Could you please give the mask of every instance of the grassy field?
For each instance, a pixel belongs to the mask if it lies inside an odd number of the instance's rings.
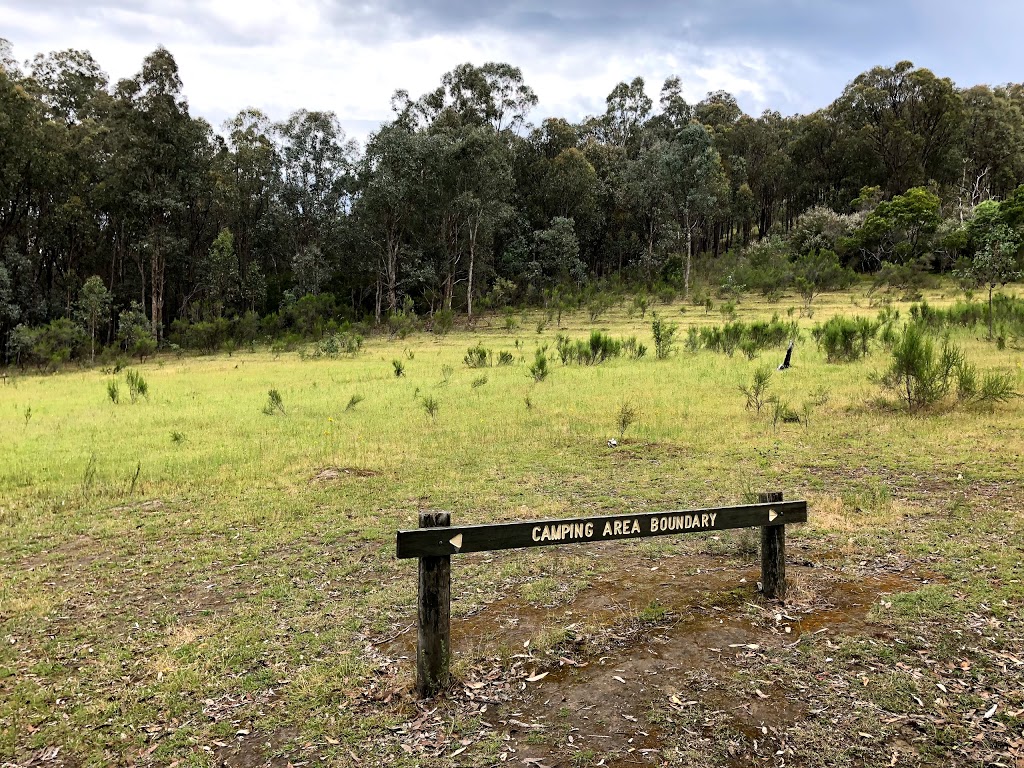
[[[357,357],[317,360],[262,350],[210,357],[163,357],[136,367],[148,383],[149,395],[132,404],[123,375],[91,370],[44,376],[10,374],[0,386],[0,766],[489,765],[989,765],[1024,766],[1024,399],[987,407],[948,406],[913,416],[881,401],[882,390],[868,378],[889,360],[880,345],[862,362],[828,365],[806,331],[833,314],[877,314],[862,291],[820,297],[795,349],[793,369],[773,375],[771,389],[809,419],[778,426],[747,409],[739,389],[765,361],[777,366],[781,350],[755,359],[679,349],[667,360],[655,360],[649,322],[618,307],[595,322],[578,313],[538,331],[539,313],[481,319],[475,329],[389,341],[373,337]],[[765,489],[808,500],[811,522],[789,532],[791,592],[785,604],[761,600],[751,534],[668,537],[639,542],[459,556],[453,560],[454,667],[459,682],[441,699],[418,703],[412,694],[416,564],[394,558],[394,532],[415,525],[419,509],[450,509],[456,524],[704,506],[745,500]],[[594,328],[640,339],[652,352],[591,367],[552,363],[549,378],[537,383],[527,372],[536,348],[563,333],[582,339]],[[1012,371],[1024,391],[1021,349],[997,349],[980,328],[953,334],[979,369]],[[462,357],[476,343],[514,355],[510,366],[469,369]],[[658,305],[658,313],[681,326],[722,323],[716,311]],[[740,320],[784,315],[795,300],[770,305],[749,297],[736,307]],[[616,416],[627,401],[639,414],[621,440]],[[280,392],[282,409],[265,414],[270,389]],[[120,404],[107,397],[109,381],[119,381]],[[937,290],[928,300],[939,307],[954,297]]]

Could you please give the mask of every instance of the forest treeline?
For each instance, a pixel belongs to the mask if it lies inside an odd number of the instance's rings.
[[[162,47],[146,57],[137,76],[112,83],[88,52],[73,50],[51,53],[19,65],[0,40],[0,354],[8,363],[92,356],[104,346],[144,355],[163,342],[197,346],[196,338],[248,341],[290,333],[317,335],[344,322],[379,323],[416,314],[450,326],[453,315],[512,305],[575,302],[612,284],[690,296],[723,285],[777,296],[790,288],[810,292],[840,284],[856,271],[898,287],[959,266],[959,275],[993,285],[1014,277],[1024,224],[1024,84],[963,87],[905,61],[858,75],[830,106],[808,115],[744,114],[731,94],[718,90],[694,105],[685,101],[681,78],[668,77],[655,104],[641,78],[619,84],[607,95],[605,112],[575,123],[555,117],[529,123],[538,99],[517,68],[508,64],[462,65],[444,75],[436,90],[416,97],[400,91],[392,95],[393,116],[359,147],[332,113],[300,110],[278,123],[249,108],[217,130],[189,110],[174,57]]]

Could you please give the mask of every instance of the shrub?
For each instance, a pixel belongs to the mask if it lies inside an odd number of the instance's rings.
[[[563,364],[597,365],[609,359],[619,356],[623,349],[623,342],[614,339],[599,331],[593,330],[588,340],[572,340],[560,333],[556,339],[556,348]]]
[[[675,300],[677,293],[676,289],[672,286],[667,284],[662,284],[656,287],[656,294],[658,299],[662,304],[669,305]]]
[[[753,379],[750,385],[741,385],[739,388],[741,393],[746,397],[746,409],[754,408],[759,415],[767,399],[767,393],[773,372],[770,366],[764,365],[755,370]]]
[[[687,333],[687,338],[685,344],[685,349],[689,352],[696,352],[701,348],[701,343],[699,329],[695,326],[689,326]]]
[[[645,319],[647,310],[648,310],[650,303],[649,297],[645,294],[639,294],[633,298],[632,309],[635,312],[639,312],[641,316],[641,320]]]
[[[404,339],[416,330],[417,326],[417,317],[410,306],[408,312],[402,311],[396,313],[390,314],[387,319],[387,329],[389,338],[393,339],[397,338]]]
[[[139,357],[140,362],[155,352],[157,344],[152,332],[150,324],[140,304],[133,301],[129,308],[119,313],[117,338],[127,355]]]
[[[825,323],[816,325],[811,332],[819,347],[825,351],[828,362],[854,361],[868,354],[870,342],[878,333],[881,323],[865,318],[849,318],[842,316],[834,316]]]
[[[537,382],[543,381],[547,376],[549,372],[547,356],[543,349],[538,348],[535,353],[534,363],[530,367],[530,372],[534,380]]]
[[[263,409],[263,413],[269,416],[279,412],[284,415],[286,414],[282,398],[278,390],[271,388],[268,392],[268,400]]]
[[[896,393],[911,411],[936,403],[948,392],[954,370],[964,364],[962,351],[945,340],[939,355],[935,354],[934,346],[921,327],[911,322],[904,329],[892,349],[892,359],[889,367],[879,380],[882,386]]]
[[[619,356],[621,353],[622,346],[621,342],[613,339],[609,336],[597,330],[593,330],[590,335],[588,364],[598,364],[612,358]]]
[[[704,327],[699,330],[691,327],[687,341],[687,349],[694,351],[703,346],[710,350],[719,352],[732,356],[736,349],[740,349],[749,359],[753,359],[763,349],[780,347],[788,341],[799,337],[799,329],[796,321],[784,322],[775,314],[769,323],[761,321],[747,324],[742,321],[736,321],[720,327]]]
[[[977,401],[982,403],[1005,402],[1012,398],[1021,396],[1015,388],[1013,375],[1009,373],[989,372],[984,376],[977,397]]]
[[[360,394],[357,393],[352,395],[345,408],[346,412],[354,409],[359,403],[363,401],[364,397]]]
[[[614,297],[608,294],[600,293],[591,298],[587,305],[587,309],[591,322],[595,322],[610,309],[614,305],[615,301]]]
[[[674,343],[673,339],[677,329],[676,325],[665,321],[655,312],[652,316],[652,332],[654,339],[656,355],[657,359],[667,359],[671,353]]]
[[[399,359],[393,359],[392,361],[394,376],[397,378],[401,377],[405,375],[405,366],[404,362]]]
[[[72,358],[81,356],[89,339],[85,330],[68,318],[58,318],[38,330],[32,348],[32,356],[41,367],[55,369]]]
[[[793,283],[793,268],[786,245],[778,236],[771,236],[749,246],[743,253],[743,265],[739,273],[739,279],[748,287],[759,291],[771,300],[776,300],[781,297],[782,292]]]
[[[484,385],[488,382],[488,375],[484,375],[472,380],[471,387],[475,389],[480,387]]]
[[[506,307],[503,309],[504,323],[505,329],[509,331],[515,330],[519,324],[516,315],[516,310],[512,307]]]
[[[645,345],[638,343],[636,337],[630,337],[622,341],[622,349],[631,359],[638,360],[642,358],[646,355],[647,349]]]
[[[343,354],[354,356],[362,349],[365,340],[360,334],[339,332],[326,335],[314,345],[311,357],[316,358],[326,357],[334,358]]]
[[[491,352],[479,344],[477,346],[468,348],[466,356],[464,358],[464,363],[471,368],[480,368],[487,367],[491,358]]]
[[[137,371],[129,369],[125,376],[129,391],[132,403],[136,403],[139,397],[143,397],[148,398],[148,384],[142,375]]]
[[[638,412],[631,402],[627,400],[621,404],[618,412],[616,422],[619,432],[619,439],[622,440],[626,431],[638,419]]]
[[[987,325],[991,322],[1003,326],[1009,331],[1019,336],[1024,334],[1024,299],[997,294],[993,297],[991,310],[986,303],[970,301],[958,301],[946,309],[936,309],[924,301],[911,306],[910,311],[911,318],[932,329],[939,329],[952,326],[971,328],[981,324]]]
[[[454,312],[449,309],[441,309],[434,313],[431,325],[431,329],[433,333],[443,336],[450,332],[454,325]]]
[[[119,386],[116,380],[111,380],[107,382],[107,394],[112,403],[117,404],[119,403]]]
[[[512,365],[514,360],[512,353],[507,351],[503,351],[499,353],[497,364],[499,366],[505,366]]]

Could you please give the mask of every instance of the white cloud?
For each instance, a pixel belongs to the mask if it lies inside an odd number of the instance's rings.
[[[751,114],[769,107],[787,113],[824,107],[857,72],[881,61],[859,62],[852,47],[829,58],[801,49],[792,34],[785,44],[771,42],[770,30],[765,31],[765,43],[725,36],[713,43],[693,41],[684,11],[679,11],[677,38],[633,29],[619,37],[604,31],[560,38],[557,30],[542,34],[489,23],[446,27],[441,18],[429,18],[429,27],[411,29],[426,17],[393,15],[371,2],[335,4],[328,0],[222,0],[214,3],[197,0],[106,0],[101,5],[83,0],[51,0],[49,7],[26,0],[6,0],[5,27],[18,57],[26,60],[36,53],[73,47],[89,50],[114,81],[137,72],[145,55],[162,43],[176,56],[191,109],[217,125],[244,107],[256,107],[279,120],[295,109],[333,110],[350,133],[361,136],[390,114],[390,95],[401,87],[415,97],[437,85],[443,73],[463,62],[506,61],[519,66],[541,100],[533,120],[557,114],[575,120],[604,110],[604,99],[617,82],[644,76],[649,94],[655,101],[665,76],[679,74],[687,99],[695,102],[711,90],[728,89]],[[714,19],[700,17],[705,29]]]

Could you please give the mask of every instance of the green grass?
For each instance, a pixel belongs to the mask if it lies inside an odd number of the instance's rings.
[[[893,555],[919,563],[944,581],[874,608],[872,618],[917,648],[919,636],[953,657],[960,646],[942,622],[985,609],[1002,624],[991,631],[993,648],[1019,628],[1023,601],[1019,472],[1024,463],[1024,402],[1018,400],[990,409],[951,408],[913,417],[879,404],[880,389],[867,378],[887,363],[882,349],[855,363],[829,365],[810,339],[809,326],[836,314],[876,314],[864,295],[847,293],[819,298],[788,372],[773,375],[769,390],[797,409],[827,389],[827,403],[814,406],[809,424],[777,424],[746,409],[740,388],[764,362],[777,366],[783,351],[769,351],[756,360],[678,349],[669,360],[617,358],[596,366],[561,365],[553,351],[557,333],[585,340],[593,328],[653,346],[649,324],[617,307],[592,324],[582,312],[536,332],[542,313],[529,313],[511,330],[499,315],[442,338],[421,334],[392,343],[375,338],[352,360],[302,360],[297,354],[237,353],[230,357],[165,357],[138,367],[148,384],[148,397],[113,403],[99,369],[47,376],[11,375],[0,388],[0,569],[0,761],[24,762],[55,745],[70,764],[216,764],[217,742],[235,746],[245,730],[282,751],[346,765],[350,751],[401,764],[449,764],[446,757],[404,753],[387,731],[417,716],[406,694],[387,699],[411,680],[410,664],[382,679],[379,641],[405,627],[415,612],[415,563],[394,560],[394,531],[416,525],[418,509],[451,509],[454,524],[714,505],[773,489],[810,500],[812,524],[791,533],[792,541],[817,553],[838,553],[840,570]],[[508,595],[527,605],[571,607],[576,594],[601,578],[618,578],[613,566],[590,564],[584,548],[459,558],[453,566],[456,616]],[[620,545],[623,552],[652,560],[689,550],[749,559],[749,541],[695,538]],[[984,342],[981,328],[954,336],[980,370],[1011,370],[1022,390],[1021,351]],[[511,352],[514,364],[480,371],[462,363],[468,347]],[[659,304],[658,313],[681,326],[722,323],[719,314]],[[739,320],[764,319],[799,303],[745,300],[736,307]],[[636,596],[643,622],[665,621],[668,610],[648,595]],[[528,370],[540,345],[549,344],[549,376],[538,383]],[[442,712],[449,733],[469,733],[473,721],[454,708]],[[616,449],[622,403],[636,403],[638,416]],[[906,680],[880,687],[879,701],[903,703]],[[473,765],[475,749],[497,751],[493,731],[457,758]],[[555,649],[566,636],[548,627],[539,644]],[[833,651],[811,643],[808,671]],[[270,389],[279,391],[283,408],[264,414]],[[927,296],[938,307],[954,297]]]

